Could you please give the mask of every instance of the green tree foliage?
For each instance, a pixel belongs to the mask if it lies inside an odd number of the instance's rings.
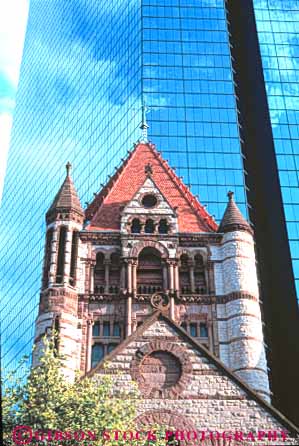
[[[98,440],[89,438],[77,440],[63,438],[59,441],[48,441],[42,442],[33,437],[30,444],[77,445],[113,445],[131,444],[135,442],[120,439],[116,441],[112,439],[103,441],[102,431],[135,431],[134,419],[136,415],[136,409],[139,399],[137,391],[132,384],[132,391],[126,392],[118,387],[116,394],[111,377],[107,375],[98,375],[96,379],[77,377],[73,383],[68,382],[61,371],[63,360],[55,350],[54,336],[44,340],[44,352],[39,365],[31,369],[25,383],[16,379],[16,372],[12,373],[8,381],[8,385],[4,386],[2,407],[4,432],[4,445],[8,446],[15,445],[11,435],[15,426],[21,425],[30,426],[33,432],[40,431],[46,432],[50,431],[73,432],[92,432],[97,434]]]

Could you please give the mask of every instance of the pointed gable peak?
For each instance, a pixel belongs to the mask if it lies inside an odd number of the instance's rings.
[[[102,190],[88,207],[85,213],[87,220],[92,221],[87,229],[104,230],[110,231],[113,230],[120,231],[120,223],[121,211],[132,199],[145,182],[146,178],[150,177],[172,209],[177,210],[178,218],[178,228],[179,232],[187,233],[198,232],[213,232],[217,231],[217,225],[214,220],[207,212],[173,170],[163,158],[152,143],[142,142],[138,142],[123,163],[117,170]]]
[[[246,231],[252,234],[252,230],[249,224],[245,219],[239,209],[234,199],[234,194],[231,190],[227,193],[229,200],[227,206],[217,232],[223,233],[235,231],[240,230]]]
[[[82,218],[84,217],[84,212],[81,206],[79,198],[70,174],[71,169],[72,165],[68,162],[66,166],[66,177],[63,183],[55,197],[46,215],[47,223],[57,219],[59,213],[64,213],[68,214],[72,211]]]
[[[151,175],[147,170],[148,164],[145,168],[146,175],[145,180],[141,186],[124,208],[123,212],[127,212],[131,209],[136,212],[138,207],[140,211],[150,212],[154,208],[161,212],[161,209],[167,210],[174,214],[174,210],[168,202],[165,196],[161,192],[159,188],[155,183]]]

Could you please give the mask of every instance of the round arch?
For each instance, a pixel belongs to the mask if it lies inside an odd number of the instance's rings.
[[[134,245],[130,252],[129,257],[137,258],[143,249],[148,248],[152,248],[156,250],[160,253],[162,259],[166,259],[169,258],[169,252],[167,248],[161,243],[157,241],[151,240],[147,240],[145,241],[141,241]]]

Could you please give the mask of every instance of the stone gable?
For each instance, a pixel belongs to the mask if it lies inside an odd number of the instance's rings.
[[[91,374],[103,373],[113,374],[115,385],[130,390],[132,377],[137,383],[142,396],[142,401],[139,408],[139,418],[146,419],[153,413],[160,414],[161,422],[167,419],[166,414],[171,413],[174,417],[181,416],[189,426],[194,426],[195,430],[226,431],[242,430],[244,432],[256,432],[260,430],[285,431],[290,430],[291,426],[273,407],[269,405],[254,393],[221,363],[206,350],[195,342],[167,318],[160,316],[151,318],[112,353],[106,359],[108,366],[104,371],[102,362]]]

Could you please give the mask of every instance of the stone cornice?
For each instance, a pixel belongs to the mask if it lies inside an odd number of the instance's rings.
[[[92,242],[92,244],[107,245],[120,245],[120,233],[118,232],[108,232],[86,231],[82,232],[81,230],[80,235],[80,240],[84,242]]]
[[[181,234],[183,233],[179,234],[179,246],[194,247],[203,247],[207,245],[213,244],[220,245],[223,237],[222,234],[212,233],[197,233],[199,234],[192,233]]]
[[[79,302],[87,302],[91,303],[96,302],[106,303],[113,302],[118,302],[121,300],[126,299],[126,295],[125,297],[122,293],[114,294],[103,294],[105,293],[99,294],[94,293],[90,294],[79,294]]]

